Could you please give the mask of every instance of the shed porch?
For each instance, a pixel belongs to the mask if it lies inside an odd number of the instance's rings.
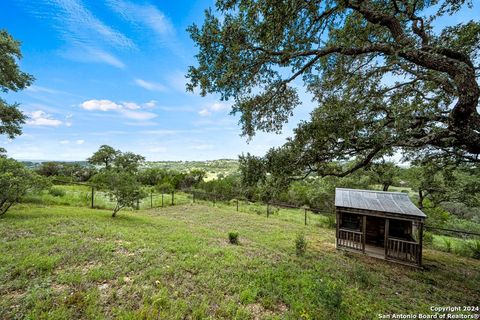
[[[422,249],[423,227],[425,215],[415,207],[421,214],[414,210],[410,211],[417,214],[401,214],[393,211],[398,211],[402,204],[397,200],[394,206],[387,201],[383,201],[382,210],[371,210],[376,205],[382,205],[374,202],[381,198],[388,198],[392,193],[397,198],[411,203],[406,194],[346,189],[336,189],[336,213],[337,217],[336,248],[365,254],[374,257],[414,266],[421,266],[422,260]],[[348,206],[340,206],[337,204],[346,204],[344,200],[346,192],[348,196]],[[404,204],[403,210],[410,208]]]

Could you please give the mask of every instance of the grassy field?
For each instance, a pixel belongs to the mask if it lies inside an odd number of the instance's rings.
[[[106,318],[129,319],[375,319],[379,313],[429,313],[430,306],[474,305],[480,301],[480,261],[432,250],[424,250],[425,270],[417,270],[362,256],[335,251],[334,231],[314,222],[304,226],[293,218],[270,218],[250,212],[236,212],[233,207],[198,204],[178,206],[157,210],[124,211],[112,220],[109,211],[74,207],[25,205],[14,208],[0,219],[0,319],[101,319]],[[295,256],[295,237],[303,232],[308,242],[306,256]],[[227,234],[236,230],[240,236],[240,245],[229,245]]]
[[[23,202],[40,204],[45,205],[59,205],[85,207],[91,207],[91,187],[84,185],[54,185],[50,190],[45,190],[40,193],[30,194],[24,197]],[[99,209],[112,209],[115,207],[115,203],[110,199],[106,193],[95,189],[94,196],[94,208]],[[148,190],[147,192],[147,196],[139,202],[139,209],[149,209],[152,207],[158,207],[162,206],[162,197],[161,193],[155,192],[151,198]],[[181,192],[175,192],[174,199],[174,204],[187,204],[192,202],[191,195]],[[171,194],[164,194],[163,205],[166,206],[171,206]],[[51,190],[52,189],[59,190],[62,194],[52,194]]]

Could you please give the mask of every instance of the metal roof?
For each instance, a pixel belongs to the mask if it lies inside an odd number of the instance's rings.
[[[351,208],[389,213],[393,213],[398,214],[425,218],[427,216],[413,204],[408,196],[408,194],[400,192],[389,192],[365,190],[356,189],[336,188],[335,195],[335,206],[340,207]]]

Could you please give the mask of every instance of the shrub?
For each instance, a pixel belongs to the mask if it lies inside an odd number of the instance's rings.
[[[298,256],[304,256],[305,252],[306,252],[307,242],[305,236],[302,234],[298,234],[295,240],[296,254]]]
[[[424,232],[423,235],[423,242],[426,244],[432,244],[433,242],[433,234],[429,232]]]
[[[444,238],[443,237],[443,242],[445,246],[445,251],[447,252],[451,252],[452,250],[452,241],[450,239]]]
[[[146,192],[143,189],[135,174],[127,171],[121,171],[119,172],[112,169],[108,170],[104,170],[93,177],[93,182],[97,184],[100,188],[106,192],[110,200],[115,203],[115,206],[112,213],[112,217],[116,217],[117,212],[126,207],[135,208],[140,200],[146,196]]]
[[[62,197],[66,195],[66,191],[62,189],[54,187],[53,187],[48,190],[49,194],[55,197]]]
[[[239,243],[239,239],[238,241],[239,235],[239,233],[237,232],[229,232],[228,234],[229,242],[232,244],[238,245]]]
[[[336,216],[334,214],[331,214],[327,215],[327,227],[330,228],[335,228],[336,226]]]
[[[12,206],[16,204],[29,192],[38,192],[48,187],[50,183],[46,178],[40,176],[24,166],[23,164],[13,159],[2,157],[0,157],[0,190],[2,191],[0,195],[0,216],[6,213]]]
[[[353,278],[358,285],[362,288],[367,288],[375,284],[375,279],[372,273],[369,272],[366,268],[361,265],[355,265],[353,271]]]
[[[471,256],[476,259],[480,259],[480,240],[473,240],[469,241],[466,241],[466,245],[471,252]]]

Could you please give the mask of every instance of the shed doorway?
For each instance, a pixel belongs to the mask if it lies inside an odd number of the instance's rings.
[[[366,216],[366,245],[384,248],[385,232],[385,218],[373,216]]]

